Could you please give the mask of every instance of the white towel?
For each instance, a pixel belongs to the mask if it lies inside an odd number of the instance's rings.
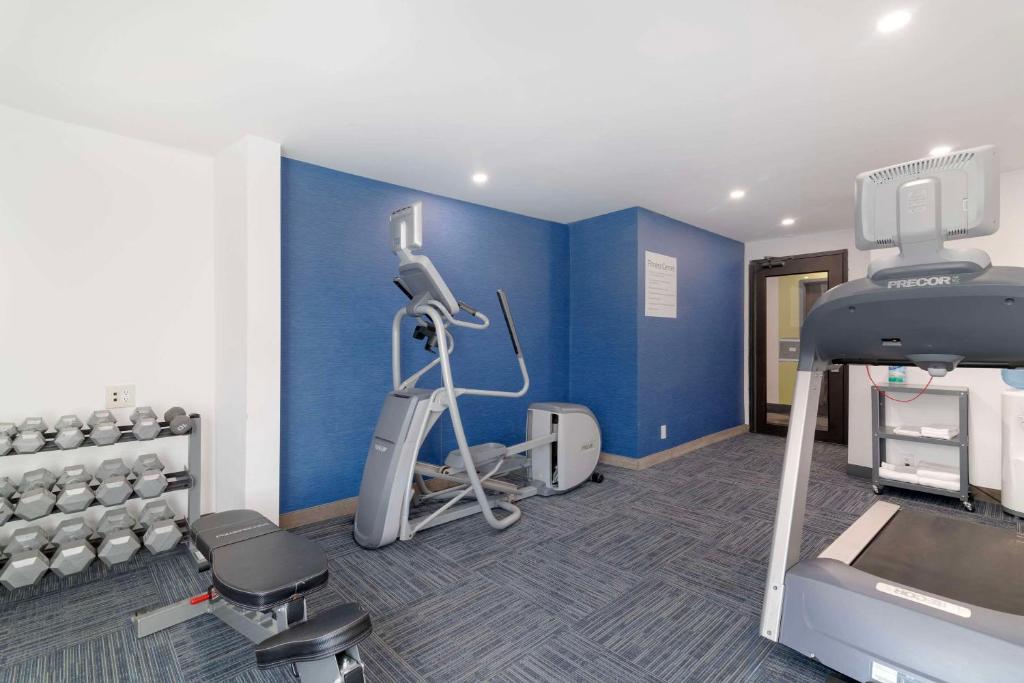
[[[960,475],[959,470],[955,468],[931,462],[920,462],[917,471],[918,476],[924,478],[938,479],[950,481],[959,481]]]
[[[884,478],[911,483],[919,483],[919,477],[913,470],[892,469],[883,467],[879,469],[879,475]]]
[[[959,477],[955,480],[939,479],[923,477],[919,477],[917,484],[947,490],[955,491],[960,489],[960,484]]]
[[[908,436],[921,436],[922,434],[921,429],[917,427],[903,426],[892,426],[892,431],[896,434]]]
[[[922,436],[926,437],[950,440],[958,436],[959,430],[957,426],[939,425],[925,425],[920,428],[920,432]]]

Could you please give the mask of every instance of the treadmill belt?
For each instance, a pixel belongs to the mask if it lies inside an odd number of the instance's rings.
[[[854,562],[854,567],[883,579],[957,601],[1024,617],[1024,536],[1017,535],[1014,530],[989,526],[968,521],[902,509],[889,522]]]

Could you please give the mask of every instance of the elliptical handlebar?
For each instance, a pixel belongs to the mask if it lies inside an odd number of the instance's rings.
[[[442,304],[430,299],[418,300],[396,311],[392,327],[392,373],[393,385],[396,390],[412,388],[425,373],[438,365],[440,358],[435,359],[416,372],[403,380],[401,376],[400,343],[400,322],[406,316],[435,321],[434,328],[446,336],[447,343],[442,350],[439,344],[438,352],[450,355],[454,341],[447,329],[449,324],[470,329],[483,330],[489,327],[490,321],[486,315],[463,302],[459,302],[459,308],[480,322],[473,322],[457,319],[448,312]],[[457,395],[474,395],[511,398],[521,398],[529,389],[530,381],[520,342],[505,290],[498,289],[497,294],[499,302],[523,381],[522,387],[515,391],[507,391],[453,387]],[[407,291],[396,278],[396,284],[403,292]]]
[[[521,346],[506,294],[504,290],[500,289],[496,292],[505,322],[507,327],[514,352],[517,358],[522,358]]]

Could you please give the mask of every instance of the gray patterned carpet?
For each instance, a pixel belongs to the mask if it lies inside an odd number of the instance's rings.
[[[525,500],[523,520],[504,533],[492,532],[477,516],[427,532],[413,540],[376,551],[361,550],[352,541],[350,519],[333,520],[300,529],[330,553],[330,584],[310,595],[311,611],[358,599],[374,615],[374,635],[362,649],[370,681],[745,681],[798,683],[824,680],[829,671],[757,636],[757,625],[783,442],[776,437],[743,435],[643,472],[606,468],[606,480],[558,498]],[[146,554],[110,571],[99,566],[63,581],[50,574],[38,585],[12,593],[0,591],[0,681],[293,681],[283,670],[258,671],[248,642],[210,616],[138,641],[133,635],[128,616],[137,608],[169,602],[206,589],[184,551],[156,559]],[[845,475],[845,448],[819,444],[812,472],[804,554],[816,554],[876,499],[866,481]],[[965,515],[954,502],[914,493],[885,497],[948,515]],[[981,503],[973,519],[986,524],[1012,524],[996,507]]]

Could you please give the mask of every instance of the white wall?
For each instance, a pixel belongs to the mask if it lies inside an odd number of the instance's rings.
[[[280,489],[280,344],[281,322],[280,144],[248,135],[218,154],[215,159],[216,195],[216,233],[215,244],[216,272],[216,408],[219,418],[216,505],[218,510],[241,508],[257,510],[273,521],[278,521]]]
[[[84,419],[92,410],[104,407],[106,384],[136,384],[138,404],[151,404],[160,412],[174,404],[204,415],[204,477],[208,483],[213,457],[214,354],[213,163],[209,157],[48,119],[0,106],[0,330],[0,422],[39,414],[52,423],[60,414],[76,412]],[[163,439],[154,443],[0,458],[0,475],[18,475],[31,465],[59,467],[79,462],[92,466],[101,459],[155,451],[171,466],[184,463],[185,439]],[[212,486],[203,490],[204,508],[212,504]]]
[[[1001,394],[1005,387],[997,370],[960,369],[943,378],[934,380],[934,384],[966,385],[971,391],[971,484],[998,489],[1001,484]],[[1001,174],[1001,229],[993,236],[953,243],[949,246],[975,246],[989,252],[994,264],[1024,266],[1024,170]],[[855,249],[852,231],[837,231],[750,242],[746,244],[745,253],[746,261],[771,256],[784,256],[842,249],[848,249],[849,279],[865,276],[870,259],[882,256],[886,251],[867,253]],[[849,462],[854,465],[871,466],[871,446],[870,385],[863,368],[850,367],[849,430]],[[907,373],[910,382],[927,382],[927,374],[912,367]],[[873,368],[873,375],[877,381],[885,381],[887,372],[881,368]],[[744,309],[745,319],[749,319],[748,303],[745,296]],[[744,382],[748,380],[748,369],[744,368]],[[745,326],[745,350],[748,343]]]

